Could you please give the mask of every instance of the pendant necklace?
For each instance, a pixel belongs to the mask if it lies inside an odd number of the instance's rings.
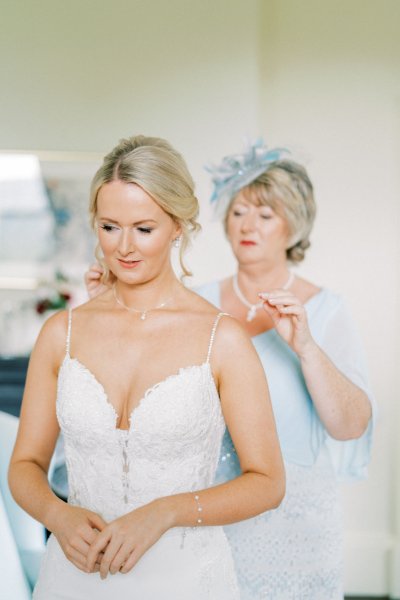
[[[255,304],[251,304],[245,297],[240,289],[238,282],[238,277],[236,273],[232,279],[233,288],[234,292],[240,301],[249,309],[246,318],[246,322],[251,322],[255,317],[257,312],[263,305],[265,301],[261,301]],[[287,290],[292,284],[295,276],[293,272],[290,272],[288,280],[284,284],[281,289]]]
[[[172,296],[171,296],[166,300],[162,303],[154,307],[146,309],[135,309],[137,308],[127,306],[118,296],[116,290],[115,283],[112,288],[115,300],[119,305],[125,309],[130,312],[140,313],[140,319],[143,321],[147,318],[147,313],[153,310],[161,309],[171,300]]]

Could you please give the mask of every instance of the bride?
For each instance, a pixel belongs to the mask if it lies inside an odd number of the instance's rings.
[[[239,597],[232,559],[222,525],[246,519],[278,506],[284,494],[284,472],[263,368],[246,333],[237,322],[182,285],[173,272],[170,259],[171,246],[180,244],[181,265],[187,274],[182,255],[192,231],[197,229],[198,206],[191,177],[181,156],[163,139],[138,136],[121,141],[105,158],[91,185],[90,214],[98,237],[103,267],[114,282],[112,288],[69,313],[61,312],[49,319],[42,329],[31,356],[20,419],[20,426],[9,472],[10,488],[17,502],[52,532],[34,595],[35,600],[128,598],[153,599],[233,600]],[[57,498],[47,483],[47,471],[60,428],[64,437],[69,483],[68,504]],[[240,461],[242,474],[227,483],[212,486],[226,422]]]

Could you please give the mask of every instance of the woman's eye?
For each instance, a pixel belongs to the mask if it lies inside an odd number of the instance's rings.
[[[153,231],[153,229],[149,227],[140,227],[136,228],[142,233],[149,234]]]
[[[117,228],[113,226],[108,224],[103,224],[99,226],[104,230],[108,232],[110,232],[116,229]]]
[[[234,215],[232,216],[243,216],[244,213],[237,210],[234,210],[232,214]]]
[[[260,214],[261,218],[267,220],[272,218],[272,215],[268,214],[261,214],[261,216]]]

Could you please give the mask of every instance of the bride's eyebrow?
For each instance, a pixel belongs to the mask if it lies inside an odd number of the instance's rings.
[[[157,221],[153,219],[149,218],[150,219],[144,219],[137,221],[135,221],[132,225],[136,226],[144,223],[157,223]],[[98,220],[101,222],[105,222],[113,224],[119,225],[119,222],[113,219],[105,217],[102,217]]]

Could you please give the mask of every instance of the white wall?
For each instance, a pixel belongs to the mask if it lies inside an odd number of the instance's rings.
[[[57,150],[105,152],[122,136],[137,132],[165,136],[183,152],[195,177],[202,206],[204,229],[188,259],[199,283],[223,275],[234,266],[218,224],[210,224],[206,199],[210,189],[202,164],[240,148],[244,136],[262,133],[270,143],[290,146],[308,167],[316,188],[319,213],[312,248],[302,271],[316,282],[337,289],[347,297],[365,341],[374,389],[381,409],[370,479],[344,491],[347,547],[347,592],[384,594],[396,584],[399,598],[400,570],[389,572],[400,529],[400,448],[395,451],[395,426],[399,419],[396,365],[398,318],[394,312],[400,289],[395,259],[400,254],[396,227],[399,223],[399,179],[396,168],[400,154],[400,102],[398,69],[400,50],[398,30],[400,3],[396,0],[301,0],[147,0],[68,0],[38,0],[32,4],[23,0],[2,0],[0,23],[0,63],[2,103],[0,114],[0,149]],[[400,563],[399,537],[397,559]]]
[[[309,256],[301,272],[319,283],[333,288],[346,295],[365,341],[373,386],[380,409],[370,480],[344,489],[346,533],[346,591],[356,594],[387,594],[390,590],[400,598],[399,529],[399,504],[400,453],[395,444],[397,426],[399,422],[399,320],[397,312],[400,287],[399,272],[399,239],[398,230],[400,213],[398,164],[400,156],[400,81],[398,74],[400,55],[400,3],[395,0],[374,1],[338,0],[334,2],[279,0],[264,3],[261,60],[262,88],[262,132],[274,143],[287,143],[307,165],[315,185],[319,212]],[[397,548],[397,567],[395,571],[392,562]]]

